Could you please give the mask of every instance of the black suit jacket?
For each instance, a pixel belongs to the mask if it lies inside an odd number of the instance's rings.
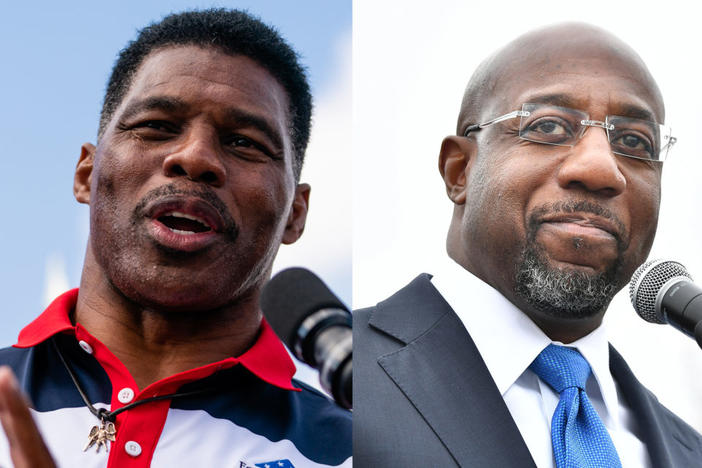
[[[393,296],[372,308],[355,311],[353,327],[354,351],[354,411],[353,438],[354,466],[364,467],[535,467],[534,462],[477,348],[456,314],[431,283],[429,274],[422,274]],[[610,346],[610,369],[638,420],[642,438],[647,446],[654,468],[702,467],[702,437],[658,402],[655,396],[638,382],[621,356]]]

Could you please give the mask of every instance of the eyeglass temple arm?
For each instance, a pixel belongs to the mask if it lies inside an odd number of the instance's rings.
[[[512,118],[521,117],[525,117],[530,115],[529,111],[520,110],[516,110],[509,113],[495,118],[481,124],[477,124],[469,125],[464,132],[463,136],[467,136],[471,132],[479,130],[483,128]]]

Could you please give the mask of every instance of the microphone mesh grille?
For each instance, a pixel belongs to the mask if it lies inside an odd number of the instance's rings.
[[[656,300],[658,293],[665,284],[671,279],[677,277],[686,277],[692,280],[692,278],[683,265],[677,262],[658,259],[648,261],[639,267],[634,274],[630,282],[629,294],[632,304],[638,315],[647,321],[654,323],[666,323],[656,312]]]

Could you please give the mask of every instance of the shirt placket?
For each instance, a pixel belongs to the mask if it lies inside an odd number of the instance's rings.
[[[107,468],[134,468],[149,467],[168,414],[171,399],[150,402],[131,408],[117,415],[115,420],[116,440],[110,444]],[[109,411],[114,411],[137,401],[153,396],[172,393],[173,384],[160,385],[157,383],[140,392],[138,386],[124,365],[100,342],[81,327],[76,326],[76,338],[81,348],[95,358],[106,372],[111,383],[112,391]]]

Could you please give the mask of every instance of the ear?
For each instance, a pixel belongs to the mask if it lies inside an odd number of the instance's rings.
[[[286,227],[281,241],[285,244],[291,244],[297,241],[303,233],[305,226],[311,188],[309,184],[304,183],[297,185],[291,211],[287,221]]]
[[[444,180],[448,197],[456,204],[460,205],[465,204],[466,199],[467,174],[477,149],[475,141],[471,138],[467,138],[459,136],[447,136],[442,143],[439,158],[439,170]]]
[[[92,143],[84,143],[81,147],[80,157],[75,170],[73,192],[76,199],[79,203],[90,204],[90,199],[91,184],[94,156],[96,148]]]

